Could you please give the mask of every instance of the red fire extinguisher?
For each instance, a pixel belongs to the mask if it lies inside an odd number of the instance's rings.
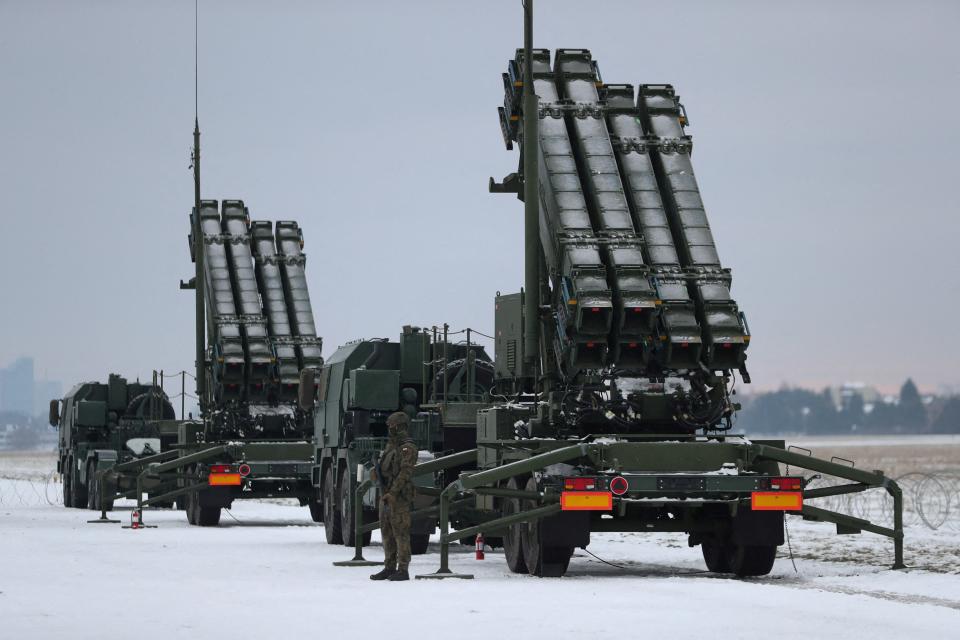
[[[131,529],[138,529],[142,527],[141,513],[139,509],[135,509],[131,511]]]
[[[476,560],[485,560],[484,549],[484,538],[482,533],[478,533],[475,540],[476,548]]]

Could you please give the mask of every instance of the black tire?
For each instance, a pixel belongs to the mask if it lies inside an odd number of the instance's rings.
[[[319,496],[315,497],[311,497],[307,504],[312,520],[317,523],[322,523],[324,519],[323,516],[323,508],[322,501]]]
[[[197,525],[197,507],[198,499],[196,491],[181,495],[180,499],[183,504],[189,525]],[[195,483],[195,479],[190,476],[196,472],[195,466],[191,466],[186,469],[187,478],[185,482],[187,486]]]
[[[186,509],[187,517],[189,524],[204,527],[213,527],[218,525],[221,517],[221,507],[205,507],[200,505],[200,495],[198,491],[187,493]],[[196,471],[192,468],[190,472]]]
[[[776,557],[777,545],[731,545],[728,554],[730,570],[739,577],[746,577],[761,576],[769,574],[773,567]]]
[[[196,504],[197,500],[195,491],[185,495],[185,511],[189,525],[197,525],[197,509]]]
[[[426,553],[428,549],[430,537],[430,534],[411,534],[410,539],[411,555],[422,555]]]
[[[339,510],[337,502],[337,494],[335,481],[332,464],[324,473],[323,489],[323,517],[325,532],[325,539],[328,544],[342,544],[343,540]]]
[[[73,470],[73,465],[71,465],[71,470],[70,474],[71,478],[71,507],[82,509],[86,507],[87,497],[87,490],[79,483],[79,479]]]
[[[508,567],[511,572],[523,574],[529,572],[524,558],[522,541],[525,535],[527,523],[521,523],[510,526],[503,538],[504,553]],[[502,516],[508,516],[520,512],[520,500],[515,498],[511,499],[506,498],[502,499]],[[516,490],[518,486],[517,478],[511,478],[506,485],[507,489]]]
[[[730,544],[714,539],[704,540],[701,544],[701,549],[706,566],[709,571],[713,573],[728,573],[731,571],[730,564]]]
[[[351,488],[350,476],[345,468],[341,471],[339,485],[341,534],[344,545],[348,547],[355,547],[355,517],[354,508],[355,496]],[[364,532],[362,543],[364,547],[370,544],[372,532]],[[362,522],[366,522],[366,518],[362,518]]]
[[[197,505],[196,524],[202,527],[211,527],[218,526],[221,515],[221,507],[206,507]]]
[[[64,507],[69,508],[73,506],[72,499],[72,490],[71,467],[69,461],[68,461],[61,466],[62,471],[63,503]]]
[[[87,467],[87,486],[88,490],[87,495],[87,509],[94,511],[99,511],[99,487],[96,481],[96,469],[95,464],[91,461]]]
[[[528,524],[522,539],[523,556],[529,574],[540,577],[561,577],[566,573],[573,551],[573,547],[566,547],[544,546],[541,541],[542,520]],[[536,478],[529,478],[526,484],[526,490],[534,492],[538,490]],[[524,509],[531,509],[537,507],[536,500],[524,500]]]
[[[220,524],[220,507],[206,507],[200,506],[200,491],[191,491],[187,496],[187,522],[198,527],[214,527]],[[192,473],[197,469],[191,469]],[[187,482],[192,482],[188,478]]]

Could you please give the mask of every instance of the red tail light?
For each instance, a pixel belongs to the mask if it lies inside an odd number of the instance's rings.
[[[599,313],[600,309],[597,307],[593,307],[592,309],[591,307],[591,312],[595,313]]]
[[[238,469],[240,475],[245,477],[249,475],[251,471],[250,465],[246,464],[241,464]]]
[[[237,469],[234,465],[216,464],[210,466],[210,473],[214,474],[223,473],[238,473]]]
[[[587,477],[574,477],[570,478],[566,478],[564,482],[564,490],[583,491],[591,491],[596,489],[596,479]]]
[[[798,491],[802,490],[802,478],[796,477],[776,477],[770,479],[770,487],[773,490],[788,491]]]

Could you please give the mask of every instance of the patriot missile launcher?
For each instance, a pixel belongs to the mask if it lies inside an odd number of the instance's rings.
[[[767,575],[784,540],[784,514],[835,523],[838,533],[874,532],[894,539],[895,567],[903,567],[902,493],[894,481],[879,471],[867,471],[786,449],[784,441],[757,441],[733,432],[735,377],[750,382],[746,361],[751,336],[744,313],[731,295],[732,273],[722,266],[691,163],[693,146],[687,114],[673,86],[666,84],[627,85],[604,82],[591,52],[585,49],[536,50],[532,44],[532,0],[525,0],[524,48],[517,51],[503,76],[505,95],[498,114],[506,148],[520,147],[520,169],[499,182],[489,179],[491,192],[515,193],[524,204],[525,288],[518,293],[497,296],[495,303],[495,378],[493,395],[510,399],[478,411],[476,449],[449,457],[451,465],[473,455],[474,469],[461,473],[440,492],[441,568],[420,578],[467,577],[449,570],[449,543],[481,535],[502,537],[508,569],[541,576],[563,576],[575,549],[588,547],[593,532],[652,531],[683,533],[691,546],[700,545],[708,570],[746,576]],[[887,490],[893,501],[892,528],[815,506],[815,499],[876,488]],[[838,477],[837,487],[807,488],[813,472]],[[470,498],[482,521],[467,523],[457,513]],[[445,464],[443,458],[429,462],[431,470]]]

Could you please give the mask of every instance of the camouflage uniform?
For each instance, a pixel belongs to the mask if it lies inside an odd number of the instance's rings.
[[[379,460],[380,479],[384,493],[381,498],[379,514],[380,525],[385,555],[385,570],[378,575],[382,576],[389,572],[402,573],[405,577],[411,556],[410,539],[411,518],[410,514],[415,492],[413,481],[413,472],[418,456],[417,446],[409,436],[407,430],[409,419],[405,413],[399,412],[390,415],[387,421],[390,435],[388,443]]]

